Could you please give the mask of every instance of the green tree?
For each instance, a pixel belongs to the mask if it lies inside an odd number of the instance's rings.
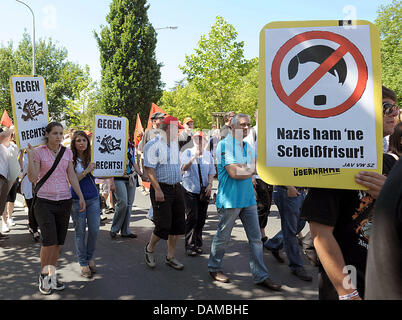
[[[181,120],[190,115],[195,122],[195,127],[200,128],[210,128],[212,119],[210,112],[219,110],[212,108],[209,104],[205,102],[204,96],[197,90],[193,82],[188,84],[184,81],[179,81],[172,91],[164,91],[163,95],[160,101],[160,105],[165,111]],[[255,122],[253,117],[254,113],[257,108],[258,86],[258,57],[248,61],[249,71],[246,75],[238,77],[238,86],[232,90],[234,104],[224,109],[228,112],[230,108],[234,111],[249,114],[253,123]]]
[[[198,43],[198,48],[195,49],[195,53],[189,56],[186,54],[185,65],[180,67],[183,72],[187,77],[188,82],[192,84],[201,96],[206,108],[209,112],[217,111],[222,112],[237,109],[234,94],[238,89],[243,77],[249,72],[250,67],[248,62],[244,57],[243,47],[245,42],[236,42],[237,34],[235,28],[221,17],[217,15],[215,24],[212,26],[208,35],[203,35]]]
[[[100,91],[97,82],[92,81],[89,77],[80,79],[76,89],[76,99],[71,99],[67,100],[67,113],[69,121],[68,125],[71,127],[89,130],[93,127],[94,115],[102,112],[100,101]],[[87,65],[85,69],[85,74],[89,74],[89,69]]]
[[[54,120],[59,121],[66,120],[69,124],[68,109],[67,101],[79,98],[82,81],[90,84],[89,70],[84,71],[80,66],[67,60],[67,50],[63,47],[57,47],[51,38],[47,40],[41,39],[35,44],[36,48],[35,61],[37,74],[43,76],[46,82],[49,116]],[[30,35],[25,31],[22,39],[15,50],[11,41],[5,46],[0,46],[0,103],[2,108],[6,108],[10,115],[12,114],[11,99],[9,80],[11,75],[30,75],[32,72],[32,47]]]
[[[378,12],[378,16],[375,22],[379,29],[381,41],[382,78],[383,84],[393,90],[397,93],[399,104],[402,100],[402,77],[401,73],[402,67],[402,45],[401,41],[402,37],[402,8],[400,0],[393,0],[393,2],[386,6],[380,6]]]
[[[94,31],[100,52],[100,58],[102,70],[101,89],[101,105],[104,113],[128,117],[131,133],[134,129],[136,118],[138,112],[144,124],[146,122],[152,102],[157,102],[162,95],[162,89],[163,84],[160,79],[160,70],[161,64],[158,64],[155,57],[156,37],[155,31],[148,19],[147,11],[150,6],[146,4],[146,0],[113,0],[110,6],[110,11],[106,18],[109,26],[103,26],[99,35]]]

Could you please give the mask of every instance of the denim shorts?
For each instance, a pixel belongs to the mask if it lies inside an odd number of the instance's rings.
[[[72,204],[72,199],[56,201],[40,198],[36,198],[34,204],[34,215],[38,223],[41,234],[41,241],[43,246],[63,245],[67,234],[68,227],[70,216],[70,212]]]

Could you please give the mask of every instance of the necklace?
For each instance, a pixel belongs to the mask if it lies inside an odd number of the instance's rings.
[[[58,148],[55,150],[50,149],[48,145],[47,144],[48,149],[55,154],[57,154],[58,150]]]

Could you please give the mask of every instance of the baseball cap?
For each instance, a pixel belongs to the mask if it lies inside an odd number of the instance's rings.
[[[184,127],[180,124],[178,119],[175,117],[171,116],[167,116],[166,118],[165,116],[163,123],[165,124],[169,124],[169,126],[172,122],[176,124],[177,124],[178,128],[180,129],[184,129]]]
[[[192,118],[190,117],[186,117],[185,119],[184,117],[183,124],[185,124],[189,122],[194,122]]]
[[[158,118],[162,118],[167,114],[159,112],[156,112],[151,115],[151,120],[160,119]]]
[[[193,138],[200,136],[201,137],[205,139],[206,139],[206,135],[201,131],[198,131],[194,133],[192,137]]]

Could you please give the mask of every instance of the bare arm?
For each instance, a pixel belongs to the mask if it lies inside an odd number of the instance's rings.
[[[256,173],[253,169],[249,168],[244,165],[234,164],[230,164],[226,166],[225,167],[225,168],[231,178],[238,180],[242,180],[247,179],[251,177]]]
[[[189,170],[195,159],[196,159],[197,155],[194,155],[187,163],[182,165],[181,169],[183,170],[181,171],[185,171]]]
[[[333,227],[314,222],[309,223],[312,239],[313,237],[313,242],[321,263],[324,268],[326,273],[334,286],[339,296],[348,294],[353,292],[354,289],[346,287],[344,284],[347,274],[343,273],[345,262],[340,248],[336,240],[333,235]]]
[[[145,170],[152,185],[155,190],[155,200],[159,202],[161,202],[165,201],[164,196],[164,195],[157,180],[156,173],[154,169],[155,168],[145,167]]]
[[[67,172],[67,176],[70,183],[73,189],[79,198],[80,206],[80,211],[78,212],[82,212],[85,211],[86,207],[85,201],[82,193],[80,187],[78,179],[73,166],[73,163],[70,161],[68,165]]]
[[[33,157],[34,149],[29,143],[27,150],[28,160],[28,173],[27,171],[28,178],[30,182],[35,184],[38,182],[38,178],[40,169],[40,163],[34,161]]]
[[[88,165],[88,166],[83,172],[78,174],[77,172],[77,177],[78,181],[80,181],[88,174],[94,170],[96,166],[93,162]]]

